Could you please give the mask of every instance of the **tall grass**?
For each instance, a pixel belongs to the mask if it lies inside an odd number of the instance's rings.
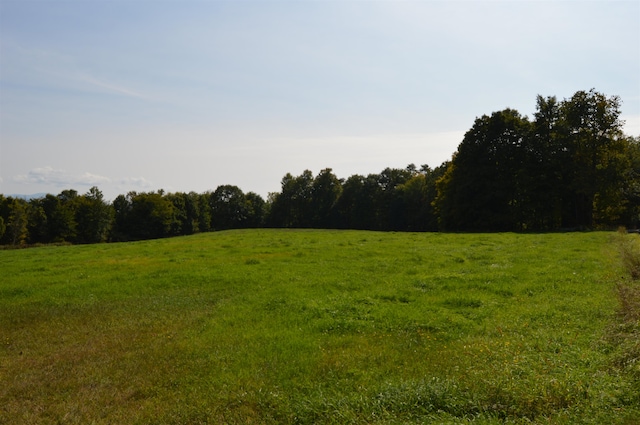
[[[620,229],[617,238],[618,247],[626,275],[618,283],[616,288],[619,302],[616,319],[609,329],[608,339],[614,346],[613,360],[616,367],[631,377],[637,395],[636,399],[640,404],[640,237],[635,234],[628,234],[624,229]]]
[[[624,268],[630,277],[634,280],[640,279],[640,245],[638,242],[638,235],[634,234],[628,234],[625,228],[620,228],[618,231],[617,243]]]
[[[640,414],[637,370],[628,333],[634,326],[611,326],[612,321],[627,321],[613,291],[620,276],[620,257],[606,254],[616,248],[610,233],[453,235],[344,231],[244,230],[123,244],[50,247],[0,252],[0,423],[127,423],[150,424],[244,423],[368,424],[417,423],[624,423]]]

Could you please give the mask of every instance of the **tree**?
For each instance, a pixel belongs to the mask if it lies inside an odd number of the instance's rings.
[[[406,231],[436,231],[438,228],[437,216],[432,205],[436,197],[436,181],[443,174],[446,169],[446,163],[433,170],[424,164],[419,172],[414,170],[412,177],[403,184],[398,186],[397,190],[401,193],[405,214]]]
[[[265,208],[266,204],[264,199],[256,193],[252,192],[249,192],[245,194],[246,209],[247,213],[247,218],[244,225],[249,228],[255,228],[260,227],[264,225],[265,215]]]
[[[197,194],[194,192],[190,192],[190,196],[193,200],[194,204],[194,209],[197,210],[198,216],[198,232],[207,232],[211,230],[211,210],[208,202],[209,198],[208,194]]]
[[[623,184],[620,188],[623,199],[621,203],[624,205],[624,209],[619,220],[619,224],[625,224],[636,229],[640,224],[640,136],[638,137],[626,137],[626,155],[629,161],[629,165],[622,176]]]
[[[58,240],[68,242],[75,242],[77,235],[77,226],[76,215],[78,195],[77,191],[72,189],[64,190],[57,195],[59,201],[57,210],[55,212],[55,221],[59,226],[60,232],[58,236]]]
[[[105,202],[102,192],[95,185],[84,195],[76,199],[76,222],[77,224],[76,241],[80,243],[96,243],[108,241],[113,219],[113,211],[111,206]]]
[[[374,203],[375,207],[376,229],[381,230],[403,230],[407,227],[404,201],[405,200],[400,189],[414,174],[415,170],[415,165],[410,165],[405,169],[387,168],[377,175],[377,182],[379,190],[375,192]]]
[[[331,168],[327,168],[320,171],[311,184],[311,190],[309,203],[310,225],[317,228],[325,228],[332,227],[334,220],[332,215],[334,211],[334,207],[342,191],[342,185],[340,180],[333,173]]]
[[[174,207],[175,213],[174,229],[172,229],[172,234],[189,235],[203,231],[207,231],[210,227],[210,214],[205,215],[206,225],[203,225],[203,219],[201,216],[205,211],[209,211],[209,206],[205,203],[201,203],[201,196],[194,192],[188,193],[178,193],[168,194],[167,197],[172,203]]]
[[[567,154],[567,150],[562,144],[558,136],[560,116],[560,105],[555,96],[544,98],[538,94],[533,126],[533,134],[525,148],[525,161],[523,173],[519,176],[519,183],[526,203],[526,207],[521,218],[524,230],[551,230],[559,228],[562,222],[562,201],[566,187],[565,176],[563,172],[565,166],[570,160]]]
[[[50,242],[50,238],[48,218],[44,208],[44,198],[35,198],[30,200],[29,199],[28,218],[28,224],[29,242],[33,244],[38,243],[46,243]]]
[[[638,209],[640,205],[640,147],[636,138],[626,136],[617,138],[610,144],[608,152],[603,164],[599,164],[598,190],[594,198],[593,213],[594,225],[609,227],[620,225],[637,225]]]
[[[139,193],[132,191],[125,196],[120,194],[113,202],[115,221],[113,239],[118,241],[153,239],[171,236],[171,232],[175,227],[175,209],[171,201],[165,196],[163,191],[143,193]]]
[[[624,150],[622,127],[623,123],[620,119],[620,98],[616,96],[608,97],[592,89],[588,91],[578,91],[570,99],[563,101],[560,107],[561,118],[559,123],[560,129],[559,136],[571,160],[565,167],[570,195],[565,197],[565,226],[593,227],[595,209],[605,209],[611,205],[604,201],[612,187],[621,184],[620,174],[625,165],[619,163]]]
[[[364,176],[355,174],[349,177],[342,185],[342,192],[335,205],[336,217],[336,227],[343,228],[365,230],[372,230],[376,227],[375,222],[376,211],[375,208],[375,200],[378,196],[377,193],[380,189],[375,175]]]
[[[286,227],[290,228],[299,227],[310,227],[311,223],[311,198],[314,178],[310,170],[305,170],[299,177],[293,177],[289,172],[284,176],[281,182],[282,189],[280,193],[272,197],[269,209],[269,216],[268,221],[269,225],[276,227]]]
[[[22,199],[10,197],[6,198],[2,197],[0,207],[0,217],[3,217],[2,222],[2,226],[4,230],[0,244],[21,245],[27,241],[28,233],[28,212],[27,214],[28,205],[26,201]]]
[[[217,187],[215,191],[210,195],[211,221],[211,228],[215,230],[220,230],[241,228],[247,220],[248,214],[246,199],[244,193],[239,187],[231,185],[222,185]]]
[[[45,243],[58,242],[75,242],[77,233],[76,210],[78,193],[74,190],[65,190],[56,196],[49,194],[39,201],[33,203],[34,211],[32,211],[32,217],[34,220],[31,225],[32,229],[37,230],[33,238]]]
[[[132,238],[130,234],[131,228],[129,218],[132,208],[132,198],[138,194],[132,191],[125,195],[119,195],[113,200],[114,222],[111,239],[115,241],[126,241]]]
[[[524,165],[524,146],[529,143],[532,126],[528,119],[512,109],[505,109],[476,119],[472,128],[468,131],[444,174],[437,183],[438,193],[435,203],[440,217],[440,224],[445,229],[472,231],[500,231],[521,229],[521,217],[528,207],[519,180],[523,173]]]

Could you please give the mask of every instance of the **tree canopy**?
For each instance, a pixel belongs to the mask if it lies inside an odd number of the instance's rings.
[[[13,245],[62,242],[89,243],[158,238],[218,230],[253,227],[331,228],[408,231],[543,231],[604,228],[622,225],[636,228],[640,219],[640,137],[625,136],[620,115],[621,100],[616,96],[607,96],[593,90],[576,92],[571,98],[560,101],[554,96],[537,96],[535,113],[530,119],[512,108],[477,117],[450,160],[435,168],[410,164],[405,169],[387,168],[376,174],[352,175],[345,179],[337,177],[331,168],[325,168],[315,175],[308,169],[298,176],[288,173],[281,179],[281,192],[269,194],[267,201],[254,192],[245,193],[237,186],[221,185],[211,192],[202,193],[129,192],[107,203],[97,186],[82,195],[71,189],[30,200],[0,195],[0,244]]]

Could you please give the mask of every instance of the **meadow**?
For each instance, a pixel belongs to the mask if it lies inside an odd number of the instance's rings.
[[[612,232],[532,234],[461,234],[269,229],[228,231],[141,242],[49,247],[0,251],[0,424],[196,424],[213,423],[388,424],[435,423],[468,424],[536,423],[633,424],[640,418],[640,367],[631,356],[624,364],[620,328],[619,284],[627,278],[616,240],[625,237]]]

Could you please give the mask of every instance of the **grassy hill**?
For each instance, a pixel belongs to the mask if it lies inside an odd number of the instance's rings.
[[[640,414],[639,383],[615,364],[616,345],[606,334],[614,322],[617,305],[615,286],[623,274],[612,233],[530,234],[458,234],[386,233],[355,231],[243,230],[133,243],[47,247],[0,252],[0,423],[31,424],[141,423],[146,424],[227,423],[594,423],[633,423]]]

